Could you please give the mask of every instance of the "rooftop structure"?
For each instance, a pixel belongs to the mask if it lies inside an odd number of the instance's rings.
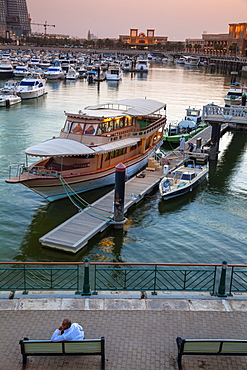
[[[153,46],[159,43],[163,44],[167,42],[168,38],[169,37],[163,36],[155,36],[154,32],[156,31],[153,29],[147,29],[146,35],[144,32],[138,33],[138,29],[130,29],[130,34],[128,35],[119,35],[119,39],[123,42],[128,43],[131,47],[148,48],[149,46]]]

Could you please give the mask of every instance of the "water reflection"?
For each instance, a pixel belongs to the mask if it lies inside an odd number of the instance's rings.
[[[236,169],[236,167],[241,160],[247,143],[246,144],[247,135],[239,132],[234,134],[230,133],[224,134],[229,136],[230,142],[228,146],[224,151],[220,157],[220,161],[214,161],[210,162],[209,171],[209,186],[208,191],[220,191],[221,194],[227,193],[229,189],[229,180],[232,176]]]
[[[88,245],[85,253],[85,248],[75,255],[69,254],[59,251],[48,249],[40,244],[39,239],[41,237],[71,217],[78,212],[78,209],[73,205],[69,199],[63,199],[56,202],[42,204],[36,211],[29,226],[28,227],[23,239],[19,250],[15,258],[16,261],[51,261],[55,260],[62,261],[80,261],[88,254],[88,248],[90,249],[95,242],[97,244],[102,242],[102,238],[104,234],[101,234],[99,240],[96,236]],[[95,191],[83,193],[82,197],[86,202],[90,204],[107,193],[114,187],[109,186]],[[99,251],[97,248],[97,252],[93,251],[93,254],[99,255]],[[118,245],[118,241],[114,244]]]
[[[58,90],[61,86],[63,81],[58,79],[56,80],[47,80],[47,86],[52,90]]]
[[[106,82],[109,90],[117,90],[115,91],[119,90],[119,86],[121,83],[121,81],[115,81],[107,80]]]

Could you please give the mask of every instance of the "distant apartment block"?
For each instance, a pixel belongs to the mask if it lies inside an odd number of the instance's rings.
[[[130,47],[136,48],[140,47],[143,48],[156,45],[159,43],[162,44],[166,43],[168,39],[168,37],[164,36],[157,36],[154,34],[155,30],[153,29],[147,29],[146,34],[142,32],[140,34],[138,30],[139,29],[130,29],[130,34],[128,35],[119,35],[119,39],[123,42],[129,44]]]
[[[0,0],[0,36],[8,38],[20,38],[25,36],[30,35],[31,31],[30,22],[28,15],[26,0]]]

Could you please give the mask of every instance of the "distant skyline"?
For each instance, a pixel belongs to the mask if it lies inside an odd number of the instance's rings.
[[[182,41],[188,38],[201,38],[202,32],[213,33],[228,33],[229,27],[229,23],[236,23],[247,22],[247,0],[188,0],[184,1],[180,0],[153,0],[149,1],[141,0],[127,0],[123,1],[101,0],[88,1],[78,0],[63,1],[59,0],[27,0],[28,11],[33,22],[43,24],[46,20],[48,24],[55,24],[56,27],[47,27],[47,33],[65,34],[86,39],[89,31],[99,38],[118,38],[119,35],[128,35],[131,28],[136,28],[141,32],[146,33],[146,29],[155,29],[155,36],[167,36],[169,41]],[[32,25],[32,32],[44,32],[44,27]]]

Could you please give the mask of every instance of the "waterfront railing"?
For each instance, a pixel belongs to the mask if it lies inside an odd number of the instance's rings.
[[[247,265],[239,265],[227,264],[225,261],[221,264],[196,264],[148,263],[144,264],[140,263],[127,263],[91,262],[87,259],[83,262],[61,262],[57,263],[49,262],[0,262],[0,291],[11,291],[9,292],[22,291],[24,295],[31,291],[72,291],[76,294],[86,295],[97,294],[101,291],[131,291],[150,292],[154,295],[161,291],[207,292],[212,295],[224,297],[237,293],[247,293]]]

